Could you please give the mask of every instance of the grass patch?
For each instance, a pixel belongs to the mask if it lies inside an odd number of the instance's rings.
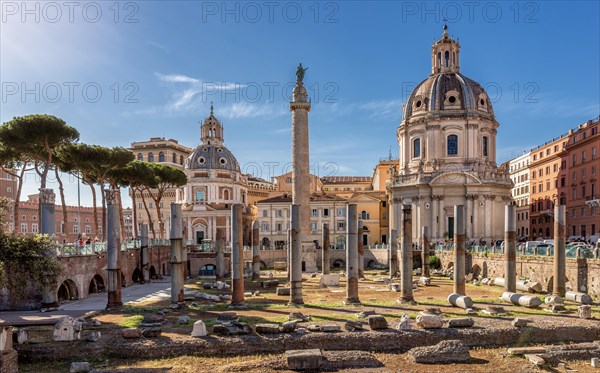
[[[121,326],[125,328],[135,328],[139,326],[142,321],[144,317],[143,315],[135,315],[133,316],[126,317],[121,321],[120,326]]]
[[[139,306],[141,307],[136,306],[126,305],[125,307],[120,310],[119,311],[119,312],[127,314],[151,313],[155,313],[165,308],[166,307],[150,306]]]

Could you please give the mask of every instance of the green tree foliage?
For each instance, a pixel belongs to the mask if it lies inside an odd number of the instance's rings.
[[[105,156],[105,148],[99,146],[80,143],[71,143],[57,147],[56,156],[59,160],[59,165],[62,171],[70,173],[81,179],[84,184],[89,186],[92,194],[93,209],[95,229],[96,232],[100,232],[97,205],[97,198],[95,186],[97,181],[94,175],[95,167],[94,163],[99,159],[99,156]]]
[[[154,170],[149,163],[141,162],[143,161],[134,160],[127,165],[123,170],[123,175],[121,175],[121,179],[129,186],[132,200],[134,221],[134,235],[138,237],[137,226],[137,202],[136,193],[139,193],[141,197],[143,205],[147,215],[150,228],[154,238],[156,238],[156,234],[150,212],[143,192],[157,187],[157,181],[155,177]]]
[[[30,158],[25,157],[24,155],[20,154],[8,144],[6,144],[0,141],[0,169],[1,169],[16,179],[16,188],[13,202],[13,221],[17,221],[20,214],[20,199],[22,192],[23,185],[26,172],[32,170],[31,165],[32,162]]]
[[[0,232],[4,232],[6,228],[7,222],[7,218],[10,212],[11,208],[12,202],[10,199],[3,196],[0,196]]]
[[[120,187],[126,184],[122,178],[123,174],[123,170],[129,162],[133,161],[135,157],[131,151],[121,147],[108,148],[94,145],[95,159],[90,165],[91,176],[100,186],[102,194],[102,205],[103,209],[102,220],[103,227],[102,232],[104,238],[106,234],[106,227],[104,226],[106,222],[105,198],[104,194],[105,184],[109,184],[111,188],[119,190]],[[121,226],[124,227],[120,192],[118,195]],[[120,239],[124,238],[123,231]]]
[[[432,269],[440,269],[441,267],[441,263],[440,259],[436,256],[429,256],[429,267]]]
[[[62,268],[56,256],[56,244],[51,237],[42,235],[26,236],[15,236],[0,232],[0,288],[6,288],[8,291],[9,303],[13,305],[31,298],[31,292],[41,294],[42,282],[47,276],[56,277],[60,274]]]
[[[63,144],[79,141],[79,132],[74,128],[66,124],[64,120],[51,115],[41,114],[34,114],[21,117],[16,117],[0,126],[0,143],[10,146],[19,157],[19,159],[27,158],[32,160],[36,166],[36,170],[41,178],[41,188],[46,188],[47,175],[49,170],[53,165],[53,157],[55,148]]]
[[[160,203],[164,195],[167,190],[185,185],[187,182],[187,177],[183,171],[170,165],[163,164],[149,163],[149,164],[154,171],[156,186],[151,194],[154,200],[159,223],[159,230],[160,238],[164,239],[164,223],[160,211]]]

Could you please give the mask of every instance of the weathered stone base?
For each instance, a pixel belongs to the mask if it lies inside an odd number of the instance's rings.
[[[18,355],[16,350],[9,350],[3,351],[0,355],[0,373],[19,373],[18,364]]]
[[[377,352],[405,352],[414,347],[434,345],[444,340],[461,340],[471,347],[487,347],[512,346],[518,341],[523,344],[544,344],[578,342],[592,342],[600,339],[600,326],[594,321],[577,319],[578,325],[551,324],[543,317],[535,319],[535,327],[516,328],[511,325],[509,320],[502,320],[482,318],[477,319],[478,328],[466,328],[416,329],[409,332],[392,329],[381,331],[363,331],[359,333],[344,332],[332,333],[291,333],[281,334],[274,338],[253,335],[233,336],[223,336],[213,335],[209,338],[194,338],[175,340],[163,336],[153,339],[123,339],[119,333],[112,335],[103,331],[103,338],[94,344],[83,341],[68,342],[75,348],[65,348],[63,343],[24,344],[16,346],[21,362],[77,360],[82,356],[96,356],[100,354],[108,358],[138,358],[142,356],[147,359],[188,355],[207,356],[238,356],[280,353],[293,349],[322,348],[326,345],[328,350],[355,350]]]

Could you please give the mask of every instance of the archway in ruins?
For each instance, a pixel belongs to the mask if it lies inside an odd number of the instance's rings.
[[[480,275],[482,271],[479,265],[475,264],[473,266],[471,271],[473,275],[473,278],[478,278]]]
[[[88,290],[89,295],[90,294],[95,293],[99,293],[105,291],[105,284],[103,279],[100,275],[96,274],[97,275],[94,275],[90,282]]]
[[[149,271],[149,273],[150,279],[154,279],[155,278],[157,274],[156,269],[154,266],[150,266]]]
[[[338,269],[345,268],[345,262],[341,259],[337,259],[333,261],[332,266],[334,269]]]
[[[58,290],[58,301],[61,302],[79,299],[79,295],[78,292],[77,287],[74,281],[70,279],[66,279],[60,286]]]
[[[132,276],[132,282],[135,283],[143,283],[143,277],[142,273],[139,268],[137,268],[133,271]]]

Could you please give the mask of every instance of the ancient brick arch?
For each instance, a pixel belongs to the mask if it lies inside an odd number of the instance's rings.
[[[93,275],[93,276],[89,282],[88,291],[88,295],[92,293],[97,293],[106,291],[106,283],[104,279],[100,274],[97,273]]]
[[[64,280],[59,286],[57,293],[57,298],[59,302],[79,299],[79,292],[76,285],[75,281],[69,279]]]

